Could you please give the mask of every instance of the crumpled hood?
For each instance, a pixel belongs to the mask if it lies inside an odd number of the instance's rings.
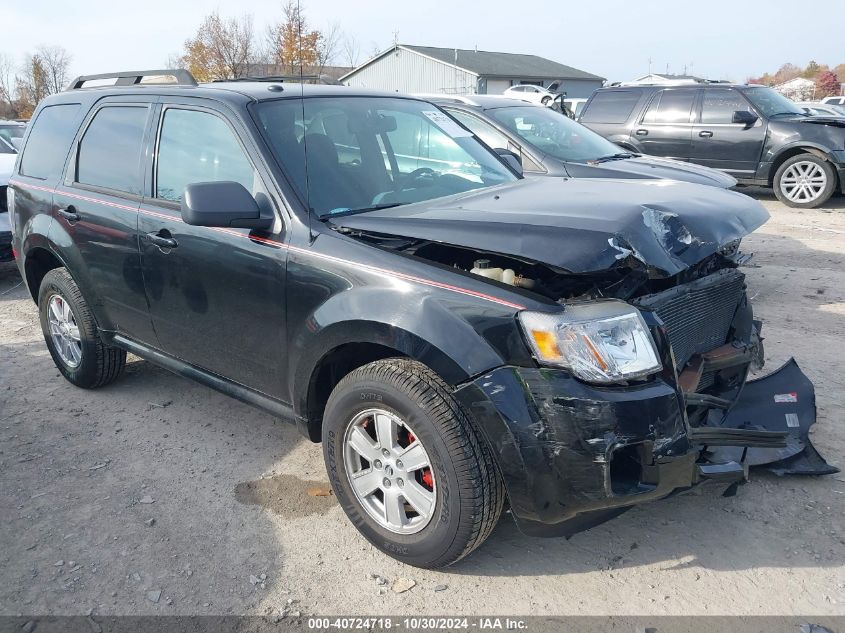
[[[333,225],[374,233],[431,240],[544,263],[575,273],[597,272],[611,268],[630,255],[668,276],[676,274],[711,255],[727,244],[743,237],[765,223],[769,215],[760,203],[742,194],[708,186],[664,180],[613,180],[534,178],[436,200],[332,219]]]

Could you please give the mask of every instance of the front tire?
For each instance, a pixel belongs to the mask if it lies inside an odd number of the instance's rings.
[[[786,160],[776,171],[773,182],[774,193],[783,204],[795,208],[815,208],[822,205],[830,199],[837,185],[837,177],[835,171],[828,161],[811,154],[800,154]]]
[[[56,366],[65,378],[75,385],[84,388],[96,388],[110,383],[117,379],[125,367],[126,351],[107,346],[100,340],[95,321],[87,303],[75,282],[66,269],[57,267],[46,274],[40,286],[38,300],[41,327],[47,346]]]
[[[434,568],[450,565],[470,553],[489,536],[501,515],[505,492],[490,450],[467,414],[437,374],[416,361],[396,358],[373,362],[354,371],[342,379],[331,394],[325,412],[322,433],[325,461],[332,488],[352,524],[377,548],[400,561],[417,567]]]

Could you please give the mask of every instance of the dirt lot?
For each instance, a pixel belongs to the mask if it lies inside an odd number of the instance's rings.
[[[760,472],[731,499],[712,488],[638,508],[609,523],[565,541],[524,538],[505,516],[490,540],[471,557],[445,572],[425,571],[403,566],[373,549],[352,528],[332,497],[308,497],[307,488],[326,486],[320,447],[306,442],[290,425],[134,358],[123,380],[101,391],[80,391],[59,377],[44,346],[35,309],[13,265],[0,272],[0,614],[276,614],[282,609],[305,614],[793,614],[844,615],[845,607],[845,476],[780,478]],[[772,212],[772,220],[745,242],[759,267],[746,269],[757,313],[764,321],[768,372],[793,354],[816,385],[819,412],[813,440],[830,462],[844,468],[845,328],[845,198],[836,198],[830,209],[798,212],[786,209],[765,192],[754,192]],[[414,580],[414,588],[399,594],[390,587],[396,579]]]

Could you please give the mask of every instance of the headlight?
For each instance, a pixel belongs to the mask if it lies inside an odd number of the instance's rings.
[[[565,367],[578,377],[589,382],[610,383],[639,378],[661,370],[662,366],[658,358],[652,337],[639,311],[624,302],[608,300],[566,305],[563,313],[553,314],[524,311],[519,314],[520,322],[535,356],[541,363]]]

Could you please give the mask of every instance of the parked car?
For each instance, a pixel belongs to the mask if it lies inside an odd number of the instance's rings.
[[[244,82],[197,85],[188,72],[156,70],[112,75],[121,85],[85,88],[92,76],[75,79],[70,90],[44,99],[35,113],[10,185],[11,217],[18,265],[38,309],[46,345],[61,375],[80,388],[100,387],[119,378],[128,352],[294,422],[309,439],[322,442],[328,476],[339,503],[357,529],[378,549],[408,564],[434,568],[456,562],[488,538],[507,501],[521,529],[536,535],[569,534],[705,480],[742,482],[749,464],[769,463],[780,472],[832,472],[811,448],[807,434],[815,415],[813,388],[794,362],[764,379],[746,383],[749,367],[763,362],[760,334],[745,289],[739,241],[769,218],[761,204],[736,192],[672,181],[526,179],[435,105],[412,97],[334,86]],[[179,85],[140,83],[144,76],[177,77]]]
[[[809,116],[795,103],[767,87],[748,85],[698,84],[678,87],[640,86],[606,88],[596,91],[585,106],[580,122],[630,151],[683,160],[723,170],[735,177],[742,184],[773,187],[776,195],[783,203],[791,207],[814,208],[824,204],[834,192],[845,188],[845,122],[840,118]]]
[[[539,104],[544,105],[549,105],[553,100],[556,94],[541,86],[530,84],[520,84],[509,88],[504,91],[503,95],[512,98]]]
[[[836,105],[845,106],[845,96],[829,96],[822,99],[820,103],[827,104],[831,104]]]
[[[672,179],[726,188],[732,187],[738,183],[734,178],[720,171],[683,162],[631,153],[608,141],[596,133],[549,108],[501,97],[478,95],[467,97],[442,95],[428,97],[456,119],[492,148],[513,152],[519,157],[523,171],[529,175],[582,178]]]
[[[15,135],[19,129],[22,130],[25,126],[17,124],[8,124],[4,121],[0,121],[0,262],[5,262],[13,259],[11,243],[11,230],[7,208],[7,188],[17,156],[17,151],[15,147],[19,142],[20,136]]]
[[[826,104],[818,102],[795,102],[805,113],[815,116],[826,116],[841,117],[845,116],[845,106],[841,106],[833,104]]]
[[[4,140],[10,145],[17,150],[18,149],[26,127],[26,125],[20,122],[0,120],[0,140]]]
[[[565,98],[564,101],[566,108],[573,114],[573,118],[577,120],[582,112],[584,106],[588,100],[588,98]]]

